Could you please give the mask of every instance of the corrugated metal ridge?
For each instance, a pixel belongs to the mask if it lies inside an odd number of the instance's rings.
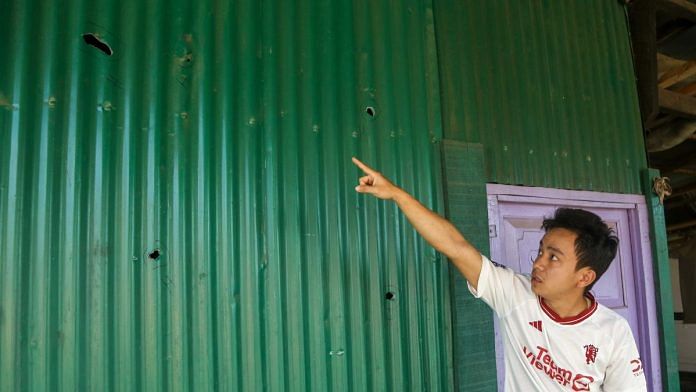
[[[348,159],[359,154],[434,209],[441,208],[436,144],[442,136],[437,98],[432,13],[429,2],[411,1],[396,4],[361,2],[241,2],[85,1],[45,2],[11,2],[0,17],[0,47],[10,61],[0,63],[0,291],[0,390],[444,390],[452,386],[451,339],[447,266],[414,232],[393,205],[354,194],[353,187],[359,173]],[[111,57],[86,44],[82,36],[90,32],[114,51]],[[367,106],[375,107],[375,117],[364,113]]]
[[[623,7],[620,3],[596,0],[587,2],[540,2],[536,1],[463,3],[435,2],[442,81],[444,131],[448,139],[484,144],[489,182],[624,193],[640,193],[640,170],[646,167],[646,163],[628,32]]]

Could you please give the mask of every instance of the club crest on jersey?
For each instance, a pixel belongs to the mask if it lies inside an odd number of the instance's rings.
[[[585,350],[585,354],[586,364],[595,363],[597,354],[599,350],[598,349],[598,348],[593,345],[589,344],[591,345],[586,345],[584,346]]]

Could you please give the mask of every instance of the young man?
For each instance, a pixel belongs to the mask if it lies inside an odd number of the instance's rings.
[[[617,252],[618,240],[598,216],[584,210],[558,209],[553,219],[546,219],[543,224],[546,233],[543,237],[531,276],[521,275],[492,262],[471,246],[450,222],[425,207],[406,192],[354,157],[353,162],[365,173],[355,191],[395,202],[421,236],[437,250],[447,256],[466,279],[473,295],[484,300],[495,312],[499,318],[505,347],[505,391],[647,391],[646,382],[636,344],[627,321],[611,310],[597,303],[589,290],[608,267]]]

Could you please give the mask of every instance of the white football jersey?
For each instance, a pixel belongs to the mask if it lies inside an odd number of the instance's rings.
[[[532,290],[530,276],[518,274],[504,266],[492,262],[483,255],[482,268],[478,282],[478,291],[468,286],[473,295],[487,303],[497,314],[504,344],[505,362],[505,391],[647,391],[645,376],[635,341],[627,321],[615,312],[597,303],[592,295],[588,294],[592,306],[573,318],[561,318],[542,301]]]

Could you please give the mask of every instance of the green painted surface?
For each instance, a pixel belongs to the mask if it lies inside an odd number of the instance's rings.
[[[673,391],[677,392],[680,390],[679,369],[674,321],[673,299],[667,237],[664,215],[664,208],[658,197],[653,190],[653,179],[660,177],[659,171],[654,169],[648,169],[642,172],[643,191],[646,197],[646,201],[650,223],[650,237],[652,245],[656,296],[658,319],[658,324],[660,332],[660,354],[662,366],[662,385],[664,391]]]
[[[267,390],[364,391],[449,390],[453,382],[448,267],[416,234],[393,205],[357,195],[353,189],[360,172],[349,162],[354,154],[378,168],[433,209],[440,210],[439,156],[432,144],[442,138],[433,18],[429,2],[309,1],[82,1],[12,0],[4,3],[0,17],[0,211],[0,391],[142,390],[147,391]],[[114,50],[111,57],[84,43],[82,34],[96,34]],[[376,117],[365,114],[367,105],[376,108]]]
[[[455,268],[451,267],[453,342],[453,354],[455,358],[454,371],[455,391],[493,391],[497,390],[493,313],[489,307],[482,301],[473,297],[468,289],[466,280]],[[484,254],[490,254],[489,244],[486,187],[484,168],[483,146],[447,140],[443,141],[443,165],[447,216],[472,244]]]
[[[484,181],[640,194],[640,174],[645,164],[625,20],[618,2],[441,1],[376,2],[358,1],[161,1],[9,0],[0,15],[0,165],[0,390],[438,390],[495,385],[490,320],[477,327],[469,317],[487,315],[483,306],[466,298],[461,279],[453,273],[453,291],[447,264],[419,238],[394,205],[354,195],[353,186],[359,173],[348,161],[355,154],[385,173],[431,208],[443,212],[443,190],[452,195],[457,175],[477,177],[466,185],[476,192],[456,202],[455,223],[470,237],[484,227],[485,210],[470,210],[485,199]],[[439,143],[444,134],[449,139],[483,144],[470,168],[441,180]],[[96,34],[114,50],[109,57],[82,41],[85,33]],[[462,347],[477,347],[478,354],[461,363]],[[482,251],[488,238],[473,238]],[[364,114],[367,106],[375,107],[375,117]],[[155,261],[148,256],[157,248],[161,254]],[[454,167],[448,154],[445,170]],[[390,290],[396,299],[384,300]]]
[[[447,139],[484,144],[487,181],[507,184],[641,194],[640,171],[646,167],[646,163],[628,31],[622,2],[601,0],[540,1],[536,0],[507,1],[503,0],[434,0],[441,86],[444,135]]]

